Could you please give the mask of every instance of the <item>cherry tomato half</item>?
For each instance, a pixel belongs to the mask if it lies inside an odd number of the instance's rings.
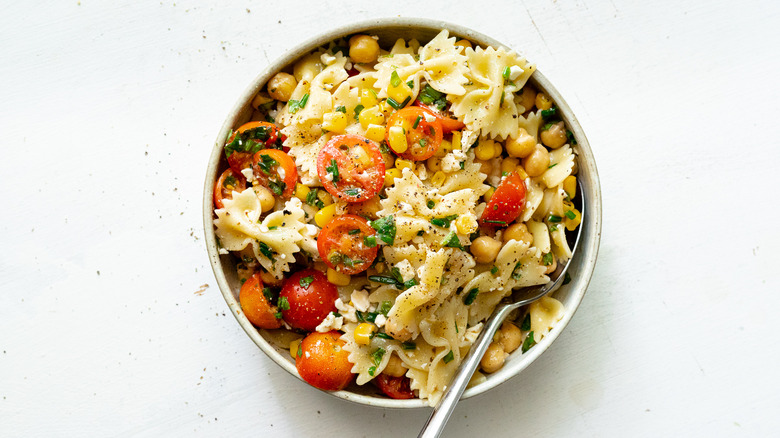
[[[260,277],[260,272],[256,272],[242,285],[239,295],[239,300],[242,310],[249,321],[255,326],[266,329],[274,329],[281,327],[281,320],[276,318],[277,309],[269,303],[263,292],[263,283]]]
[[[267,122],[259,122],[249,122],[239,127],[236,131],[231,134],[226,143],[225,151],[229,165],[237,174],[242,170],[251,166],[254,154],[260,150],[276,144],[279,137],[279,130],[274,124]]]
[[[383,373],[373,379],[373,381],[377,387],[386,395],[394,399],[410,399],[415,397],[414,393],[410,388],[410,378],[403,376],[397,377],[393,377]]]
[[[370,267],[377,255],[378,248],[376,244],[376,232],[363,217],[347,214],[336,218],[326,224],[317,239],[318,249],[320,256],[329,267],[344,274],[353,275],[365,271]]]
[[[274,194],[288,198],[292,196],[298,179],[297,169],[293,160],[288,154],[280,150],[274,149],[264,149],[257,152],[253,158],[253,172],[256,179],[264,186],[270,189]]]
[[[325,333],[312,332],[302,340],[299,352],[296,352],[296,367],[299,374],[306,382],[317,388],[332,391],[343,389],[351,382],[354,376],[351,371],[353,365],[348,360],[349,352],[344,349],[345,342],[340,339],[341,334],[336,330]]]
[[[465,128],[465,124],[461,122],[456,119],[449,117],[445,115],[441,112],[424,104],[417,99],[414,104],[415,106],[419,107],[429,114],[437,118],[441,124],[444,135],[453,131],[457,131],[461,130]]]
[[[244,177],[241,173],[237,173],[228,167],[221,175],[215,184],[213,196],[215,209],[224,208],[223,199],[232,199],[232,192],[236,191],[240,192],[246,189],[246,181]]]
[[[335,301],[339,298],[337,287],[329,282],[322,272],[312,269],[308,269],[298,272],[289,277],[285,282],[279,297],[279,306],[282,310],[283,319],[292,327],[309,331],[314,331],[319,324],[324,320],[331,311],[336,311]],[[283,304],[285,300],[287,304]]]
[[[399,154],[401,157],[412,160],[417,161],[425,160],[433,156],[441,144],[443,136],[443,129],[440,121],[436,118],[429,122],[425,117],[427,113],[422,108],[416,107],[406,107],[392,114],[387,123],[387,130],[386,139],[389,145],[389,134],[392,127],[399,126],[403,128],[406,134],[407,143],[408,147],[405,152]]]
[[[526,195],[526,187],[524,181],[516,171],[504,178],[489,201],[480,219],[480,223],[485,226],[490,226],[505,227],[519,217],[523,210],[525,205]]]
[[[318,154],[317,161],[317,169],[318,175],[325,189],[332,195],[350,203],[364,202],[376,195],[383,186],[385,173],[385,162],[378,145],[374,142],[364,137],[357,135],[342,135],[331,138]]]

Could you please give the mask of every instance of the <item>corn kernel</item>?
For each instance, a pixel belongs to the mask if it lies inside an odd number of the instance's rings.
[[[384,99],[378,106],[383,115],[386,117],[390,116],[395,110],[392,106],[390,106]]]
[[[360,112],[359,116],[359,120],[364,129],[370,124],[375,124],[380,125],[384,123],[384,116],[381,112],[378,106],[372,106],[372,107],[364,109]]]
[[[386,128],[382,125],[376,124],[369,124],[367,128],[366,127],[366,132],[365,136],[371,140],[375,142],[380,143],[384,140],[386,132]]]
[[[503,176],[503,173],[511,173],[515,171],[520,161],[516,158],[505,158],[501,163],[501,171]]]
[[[414,164],[412,161],[398,158],[400,159],[396,159],[395,163],[395,167],[400,170],[402,170],[405,168],[414,169]]]
[[[331,268],[327,268],[327,278],[329,282],[335,285],[340,286],[348,286],[351,280],[351,276],[346,274],[341,273]]]
[[[516,173],[517,172],[521,179],[526,180],[524,179],[528,178],[528,175],[522,166],[523,165],[518,165],[515,169]]]
[[[569,197],[569,199],[573,199],[576,195],[576,189],[577,185],[576,176],[570,175],[564,179],[563,184],[563,188]]]
[[[459,234],[470,234],[475,232],[478,228],[478,224],[475,218],[471,215],[462,215],[456,219],[455,224]]]
[[[360,103],[366,108],[368,108],[377,105],[378,101],[376,92],[373,89],[367,88],[365,89],[361,89],[360,94]]]
[[[411,97],[412,91],[406,83],[402,82],[396,87],[392,86],[392,84],[388,86],[387,95],[394,100],[399,104],[403,103],[407,98],[407,97]]]
[[[391,168],[386,170],[385,175],[385,186],[388,187],[393,185],[396,178],[400,178],[402,177],[402,173],[401,169],[395,168]]]
[[[371,336],[377,327],[374,324],[365,322],[360,324],[355,328],[354,333],[354,338],[356,343],[360,345],[368,345],[371,339]]]
[[[315,223],[321,228],[325,226],[334,217],[336,212],[336,207],[334,203],[330,205],[326,206],[318,211],[315,215]]]
[[[462,132],[460,131],[455,131],[453,132],[452,133],[452,140],[451,142],[452,150],[455,150],[462,149],[461,141],[462,139]]]
[[[548,110],[552,107],[553,101],[543,93],[538,93],[536,96],[535,101],[536,107],[541,110]]]
[[[363,165],[367,167],[371,164],[371,160],[367,153],[363,147],[358,145],[350,149],[350,153],[351,157]]]
[[[331,195],[330,195],[325,189],[318,190],[317,196],[319,200],[321,200],[325,206],[333,204],[333,200]]]
[[[302,184],[298,183],[296,186],[295,192],[295,196],[305,203],[306,199],[306,198],[310,191],[310,188]]]
[[[323,115],[323,119],[322,128],[328,131],[338,133],[343,133],[346,128],[347,124],[347,119],[346,114],[339,112],[333,112],[331,113],[327,113]]]
[[[570,210],[574,215],[574,219],[571,219],[567,216],[564,217],[564,223],[567,230],[571,231],[575,230],[578,225],[580,224],[582,219],[581,212],[575,208],[575,209]]]
[[[298,338],[290,342],[289,347],[290,355],[295,359],[297,358],[297,354],[299,349],[299,347],[302,341],[302,338]]]
[[[393,126],[389,128],[389,133],[388,137],[389,145],[396,153],[402,153],[406,151],[408,147],[407,139],[403,128],[399,126]]]
[[[485,200],[485,201],[489,201],[493,194],[494,194],[495,190],[493,187],[490,187],[487,191],[483,196]]]
[[[442,186],[446,177],[446,176],[443,171],[438,171],[434,173],[434,174],[431,178],[431,182],[434,186],[438,187]]]
[[[475,149],[475,153],[477,158],[481,160],[489,160],[495,157],[494,141],[485,139],[479,141],[479,143]]]

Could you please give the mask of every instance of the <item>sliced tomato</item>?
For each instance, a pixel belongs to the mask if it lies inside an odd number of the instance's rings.
[[[281,320],[275,317],[278,311],[276,306],[271,305],[263,292],[263,283],[260,277],[260,272],[256,272],[242,285],[239,295],[239,301],[243,312],[249,321],[255,326],[266,329],[274,329],[281,327]]]
[[[228,168],[221,174],[214,187],[214,192],[213,196],[215,209],[224,208],[223,199],[232,199],[232,192],[235,191],[240,192],[246,189],[246,180],[243,175]]]
[[[444,135],[453,131],[457,131],[461,130],[465,128],[465,124],[453,118],[447,116],[443,113],[425,104],[418,100],[416,100],[414,104],[415,106],[419,107],[429,114],[437,118],[441,124]]]
[[[253,173],[256,179],[264,186],[270,189],[274,194],[288,198],[292,196],[298,179],[297,169],[293,160],[288,154],[280,150],[274,149],[264,149],[257,152],[253,158]]]
[[[320,151],[317,158],[317,169],[318,175],[324,187],[331,195],[350,203],[364,202],[376,195],[383,186],[385,173],[385,163],[381,151],[376,143],[364,137],[357,135],[342,135],[331,138]]]
[[[325,333],[312,332],[302,340],[299,351],[295,355],[296,369],[303,380],[315,387],[323,390],[334,391],[344,389],[352,380],[355,375],[351,372],[352,366],[348,359],[349,352],[344,349],[345,343],[341,338],[341,334],[336,330]]]
[[[393,377],[383,373],[373,379],[373,381],[377,387],[386,395],[394,399],[410,399],[415,397],[414,393],[410,388],[410,379],[404,376],[398,377]]]
[[[298,272],[289,277],[285,282],[279,297],[279,305],[282,310],[283,319],[294,328],[312,331],[324,320],[331,311],[337,311],[335,303],[339,296],[336,286],[329,282],[322,272],[312,269],[308,269]]]
[[[524,181],[517,172],[514,172],[504,178],[490,199],[479,221],[483,226],[503,227],[507,226],[520,216],[525,206],[526,194],[526,187]]]
[[[262,149],[279,145],[279,130],[273,123],[256,121],[254,122],[249,122],[241,126],[230,135],[226,143],[225,150],[229,166],[238,174],[243,169],[251,167],[254,154]]]
[[[389,144],[390,129],[393,127],[402,127],[406,135],[408,148],[404,152],[399,154],[401,157],[412,160],[417,161],[425,160],[433,156],[441,144],[443,137],[443,129],[440,121],[434,116],[432,116],[419,107],[406,107],[392,114],[387,123],[387,129],[386,140]]]
[[[355,215],[347,214],[331,220],[322,230],[317,239],[318,251],[324,262],[331,268],[344,274],[353,275],[365,271],[370,267],[377,255],[378,248],[376,244],[376,232],[364,218]]]

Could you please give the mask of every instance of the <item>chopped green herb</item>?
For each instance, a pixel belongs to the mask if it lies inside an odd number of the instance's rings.
[[[390,152],[390,150],[386,142],[383,140],[380,144],[379,146],[380,150],[383,154],[389,154]]]
[[[270,123],[275,123],[275,118],[270,115],[266,115],[265,118],[266,121]]]
[[[504,79],[505,80],[509,80],[511,71],[509,66],[506,66],[503,70],[502,75]]]
[[[282,316],[282,312],[278,312],[274,313],[275,318],[278,319],[282,319],[283,315]]]
[[[446,106],[447,102],[445,94],[438,91],[431,87],[430,85],[426,84],[424,88],[420,91],[419,98],[421,102],[427,105],[431,105],[435,107],[439,110],[443,110]]]
[[[417,236],[423,236],[424,234],[424,230],[420,230],[417,232]]]
[[[275,262],[273,255],[273,253],[269,246],[264,242],[259,242],[258,245],[259,251],[273,263]]]
[[[452,214],[454,215],[450,215],[443,218],[434,218],[430,220],[431,224],[444,228],[449,228],[450,226],[451,221],[455,220],[458,216],[457,214]]]
[[[289,310],[290,309],[290,305],[287,298],[283,296],[278,298],[278,308],[283,311],[285,310]]]
[[[272,181],[268,181],[268,183],[269,189],[278,196],[281,196],[284,191],[286,188],[286,183],[282,182]]]
[[[563,283],[561,284],[565,285],[569,284],[571,281],[571,277],[568,272],[566,272],[564,278]]]
[[[554,232],[558,230],[558,226],[557,224],[553,224],[549,226],[549,228],[550,232]]]
[[[394,338],[386,333],[382,332],[377,332],[372,334],[372,337],[378,337],[384,339],[388,339],[390,340],[394,339]]]
[[[464,160],[463,162],[462,160],[459,164],[460,169],[462,169],[463,171],[465,164]]]
[[[541,113],[542,118],[546,120],[547,119],[552,117],[556,115],[557,111],[557,110],[556,106],[552,106],[550,109],[546,110],[542,110]]]
[[[494,220],[483,220],[484,223],[489,224],[493,224],[505,226],[507,225],[507,223],[506,221]]]
[[[314,206],[321,209],[325,206],[323,201],[319,199],[318,194],[319,190],[316,188],[312,188],[309,192],[306,197],[306,203],[309,205]]]
[[[522,266],[522,262],[518,262],[513,269],[513,271],[511,275],[511,278],[515,280],[520,280],[522,276],[522,269],[521,271]]]
[[[383,357],[385,353],[385,351],[383,348],[379,348],[371,354],[371,356],[374,362],[374,364],[378,366],[380,364]]]
[[[419,146],[425,147],[427,145],[428,139],[424,138],[422,138],[417,142],[421,145]]]
[[[561,222],[562,218],[560,216],[554,215],[553,216],[552,214],[548,216],[548,221],[553,223],[557,223]]]
[[[390,81],[392,86],[394,87],[398,87],[401,83],[401,79],[398,74],[397,71],[394,70],[391,75]]]
[[[345,106],[342,105],[335,107],[335,111],[338,112],[345,113],[345,115],[347,111]]]
[[[554,163],[550,165],[549,164],[548,169],[554,168],[553,167],[557,166],[558,163]]]
[[[388,300],[383,300],[380,304],[377,309],[377,312],[382,314],[386,316],[389,312],[392,307],[392,302]]]
[[[393,215],[389,215],[374,221],[370,222],[371,227],[377,231],[377,237],[382,241],[389,245],[392,245],[395,239],[396,231],[396,227]]]
[[[503,106],[505,99],[506,92],[502,92],[500,99],[499,106]]]
[[[415,129],[417,128],[421,120],[422,120],[422,116],[417,116],[413,125],[412,128]]]
[[[542,131],[544,131],[549,130],[553,123],[549,122],[551,123],[547,123],[542,127]]]
[[[493,266],[490,271],[490,273],[494,275],[498,272],[499,268],[497,266]]]
[[[415,342],[407,341],[408,342],[403,342],[401,345],[402,349],[407,350],[415,350],[417,347]]]
[[[566,211],[565,215],[568,219],[573,220],[576,218],[576,214],[573,211],[569,210],[567,211]]]
[[[400,105],[402,108],[406,106],[411,100],[411,96],[407,96],[404,100]],[[431,131],[435,131],[432,129],[431,127]],[[436,132],[432,132],[432,134],[434,133]]]
[[[331,159],[331,164],[325,168],[327,172],[333,175],[333,181],[334,183],[339,181],[339,171],[337,163],[335,159]]]
[[[377,275],[372,275],[374,276],[368,276],[368,279],[371,281],[385,284],[394,285],[398,284],[397,280],[393,277]]]
[[[460,249],[464,249],[463,248],[458,237],[456,233],[452,231],[441,241],[441,246],[446,247],[451,247]]]
[[[273,290],[269,287],[264,287],[262,290],[263,294],[269,302],[274,302],[276,299],[276,295]]]
[[[374,375],[376,371],[376,366],[371,366],[370,368],[369,366],[368,372],[370,376],[374,376]]]
[[[269,175],[273,167],[279,165],[279,163],[268,155],[266,154],[260,154],[260,160],[255,164],[261,171],[267,175]]]
[[[300,286],[305,289],[309,289],[308,288],[314,280],[313,276],[307,276],[302,278],[301,278],[299,282]]]
[[[575,138],[573,133],[571,131],[567,130],[566,132],[567,138],[572,145],[577,145],[577,142]]]
[[[543,265],[548,266],[550,266],[553,262],[553,254],[551,253],[545,253],[542,258],[542,261]]]
[[[426,204],[429,209],[430,209],[434,208],[435,204],[436,203],[432,200],[428,200]]]
[[[299,100],[289,100],[288,105],[288,111],[293,114],[297,113],[300,109],[304,108],[309,98],[309,94],[307,93]]]
[[[374,236],[365,236],[364,239],[364,243],[367,247],[372,248],[376,246],[377,244],[376,237]]]
[[[361,104],[359,104],[355,107],[354,112],[354,119],[358,121],[359,115],[365,107]]]
[[[302,349],[302,342],[299,342],[297,352],[297,356],[298,358],[302,357],[303,354]]]
[[[349,189],[345,189],[344,192],[346,195],[355,197],[359,196],[361,190],[358,188],[347,188]]]
[[[458,321],[454,321],[455,325],[456,333],[459,333],[459,328],[457,322]]]
[[[269,226],[268,228],[269,230],[273,230],[278,229],[278,226]]]
[[[418,284],[416,280],[416,279],[413,278],[407,281],[402,284],[402,290],[405,290]]]
[[[394,99],[390,97],[388,97],[387,100],[388,105],[397,110],[401,108],[402,106]]]
[[[228,188],[235,187],[237,182],[236,178],[231,175],[228,175],[225,179],[223,183],[223,187]]]
[[[409,80],[406,84],[410,89],[414,89],[414,80]]]
[[[446,364],[454,360],[454,354],[452,350],[450,350],[447,355],[444,356],[443,360],[445,364]]]
[[[531,330],[531,326],[530,313],[527,313],[524,318],[521,324],[520,329],[523,331],[527,331]]]
[[[530,332],[529,332],[522,345],[522,353],[524,353],[528,351],[532,346],[536,344],[536,343],[534,339],[534,332],[532,331]]]
[[[479,292],[478,288],[473,288],[466,294],[463,300],[465,305],[471,305],[476,299]]]

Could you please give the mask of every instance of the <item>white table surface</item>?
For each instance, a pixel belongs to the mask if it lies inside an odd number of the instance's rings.
[[[461,402],[444,436],[767,436],[780,430],[780,318],[778,192],[780,90],[778,86],[780,5],[772,1],[503,1],[489,7],[440,1],[412,2],[300,1],[269,7],[261,1],[71,1],[5,2],[0,19],[0,126],[3,138],[0,187],[5,202],[0,230],[0,436],[260,436],[415,436],[429,410],[386,410],[354,405],[311,389],[276,366],[251,342],[228,311],[207,262],[201,219],[202,185],[208,156],[223,119],[249,81],[270,61],[314,34],[358,20],[399,15],[436,18],[461,24],[490,35],[525,53],[551,79],[579,117],[597,158],[604,196],[603,238],[596,272],[580,309],[556,343],[522,374],[486,394]]]

